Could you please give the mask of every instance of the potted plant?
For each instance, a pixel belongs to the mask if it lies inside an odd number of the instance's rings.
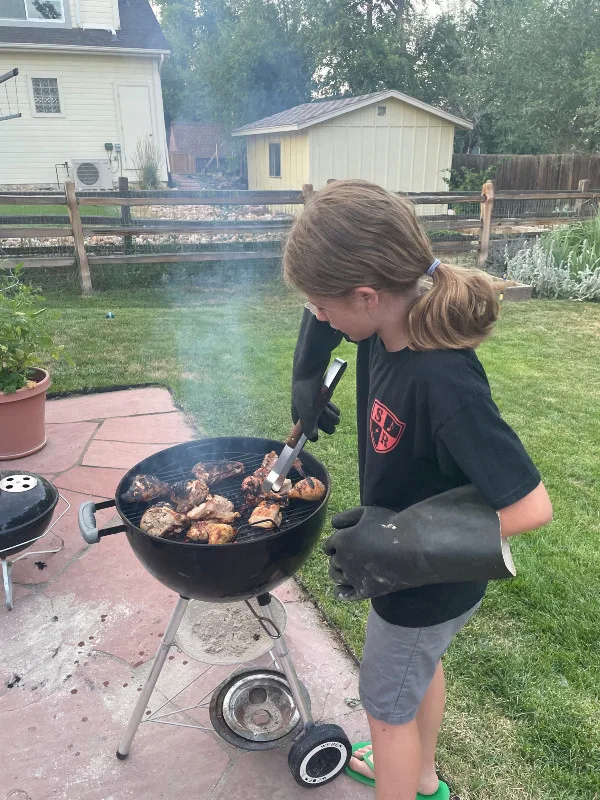
[[[45,406],[46,392],[50,385],[50,375],[41,365],[59,356],[60,348],[53,347],[52,338],[44,328],[41,317],[45,309],[41,304],[42,298],[38,290],[24,283],[21,278],[22,265],[0,276],[0,460],[16,459],[38,451],[45,445]]]

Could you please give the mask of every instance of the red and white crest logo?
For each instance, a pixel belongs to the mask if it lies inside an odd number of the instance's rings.
[[[372,443],[376,452],[383,453],[389,452],[396,447],[407,425],[402,421],[380,401],[374,400],[370,418],[370,430]]]

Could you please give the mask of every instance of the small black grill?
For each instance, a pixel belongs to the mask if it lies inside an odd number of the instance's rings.
[[[177,463],[158,467],[151,474],[172,485],[180,481],[186,481],[192,478],[192,467],[200,461],[208,467],[223,461],[236,461],[244,464],[245,472],[243,476],[237,476],[218,483],[211,489],[212,493],[225,497],[233,503],[236,511],[241,511],[243,520],[235,525],[238,530],[236,539],[237,543],[273,536],[274,531],[252,526],[247,521],[253,509],[245,507],[245,501],[241,489],[241,482],[245,476],[250,475],[261,466],[265,454],[251,454],[237,450],[221,452],[217,460],[214,456],[214,449],[203,444],[196,444],[188,448]],[[292,500],[283,510],[283,519],[276,532],[283,532],[295,526],[311,516],[320,503]],[[121,512],[134,525],[139,526],[142,516],[156,501],[145,503],[121,501]],[[296,469],[291,469],[289,476],[293,483],[302,477]],[[145,462],[146,469],[151,468],[153,456]],[[194,546],[206,547],[201,543],[188,543]],[[122,494],[127,490],[128,486],[124,486]]]

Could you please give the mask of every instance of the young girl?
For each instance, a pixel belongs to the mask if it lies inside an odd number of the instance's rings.
[[[436,743],[445,705],[445,685],[441,659],[452,639],[480,605],[486,588],[486,580],[462,579],[455,558],[445,583],[440,569],[425,565],[429,557],[414,561],[413,576],[399,575],[404,562],[396,549],[405,542],[438,535],[443,563],[446,549],[461,548],[462,522],[465,530],[481,525],[482,539],[509,537],[549,523],[553,510],[539,474],[515,433],[502,419],[492,399],[486,375],[474,351],[491,331],[499,309],[495,290],[485,276],[439,262],[417,220],[412,203],[363,180],[336,181],[314,195],[294,225],[284,251],[284,278],[308,297],[294,359],[292,399],[294,422],[300,417],[305,432],[315,439],[318,427],[332,434],[340,414],[331,403],[318,420],[312,410],[332,351],[344,337],[357,343],[357,424],[361,507],[335,516],[331,524],[337,530],[325,546],[339,599],[373,597],[360,673],[360,696],[368,717],[372,742],[357,749],[346,771],[354,778],[376,786],[376,800],[414,800],[423,796],[443,800],[450,797],[448,786],[437,778],[435,764]],[[477,572],[476,558],[464,556],[470,578]],[[475,493],[461,506],[457,493]],[[430,289],[422,285],[425,275],[431,278]]]

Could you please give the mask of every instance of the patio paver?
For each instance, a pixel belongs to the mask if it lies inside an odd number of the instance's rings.
[[[0,800],[137,800],[143,796],[153,800],[239,800],[248,796],[264,800],[306,798],[306,790],[296,784],[287,766],[287,748],[252,753],[231,747],[212,732],[149,723],[141,725],[127,761],[116,760],[115,750],[178,597],[154,579],[138,562],[123,533],[105,538],[97,545],[85,545],[77,528],[78,505],[87,499],[113,497],[119,479],[132,464],[164,447],[196,437],[194,432],[165,389],[145,388],[47,401],[48,446],[34,456],[3,464],[4,468],[37,470],[50,478],[73,506],[43,542],[49,549],[58,535],[66,541],[61,553],[24,559],[13,566],[15,608],[11,612],[0,604],[0,747],[10,768],[3,771]],[[345,701],[357,695],[357,668],[295,582],[290,581],[274,593],[285,603],[288,614],[287,640],[300,678],[308,689],[315,718],[341,724],[352,739],[367,735],[366,716]],[[206,666],[173,647],[148,709],[152,711],[195,677],[199,678],[178,698],[172,708],[181,708],[213,689],[233,668]],[[368,800],[373,791],[343,776],[314,793],[325,800]],[[209,722],[205,710],[187,712],[187,722]],[[102,525],[115,521],[114,508],[97,512]]]

